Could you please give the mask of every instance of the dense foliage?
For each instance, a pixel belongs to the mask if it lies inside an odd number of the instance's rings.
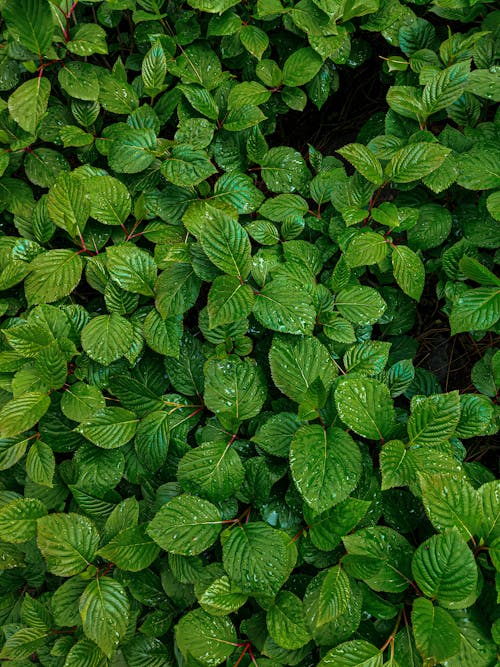
[[[500,12],[476,0],[0,0],[2,27],[0,50],[0,324],[0,660],[22,667],[35,663],[50,667],[214,667],[218,665],[324,667],[489,667],[496,665],[500,631],[500,487],[492,442],[499,426],[500,352],[493,346],[499,325],[500,120]],[[337,135],[336,154],[294,136],[294,118],[344,103],[343,90],[367,64],[383,92],[383,109],[366,116],[354,143]],[[456,382],[421,365],[422,315],[430,305],[450,351],[459,339],[479,354]]]

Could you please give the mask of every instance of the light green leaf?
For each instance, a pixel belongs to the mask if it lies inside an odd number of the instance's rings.
[[[273,192],[282,193],[292,193],[296,191],[303,192],[311,180],[311,175],[300,153],[286,146],[280,146],[271,149],[265,154],[260,162],[262,177],[268,189]]]
[[[386,166],[385,171],[388,177],[396,183],[408,183],[423,178],[440,167],[446,158],[450,154],[451,149],[437,143],[422,142],[418,143],[412,143],[398,150]]]
[[[76,251],[68,249],[54,249],[39,255],[31,261],[31,272],[24,283],[26,298],[30,304],[50,303],[58,300],[70,294],[76,287],[80,281],[83,267],[81,258]]]
[[[276,597],[274,602],[268,610],[266,616],[266,622],[269,633],[273,640],[281,647],[290,650],[295,650],[307,644],[311,640],[311,635],[306,624],[306,618],[302,602],[294,593],[287,591],[280,591]]]
[[[335,392],[335,401],[338,413],[343,422],[356,433],[366,438],[374,440],[384,440],[390,437],[395,423],[395,412],[393,403],[387,386],[377,380],[366,377],[351,377],[347,376],[340,379]]]
[[[383,653],[372,644],[363,640],[353,640],[340,644],[326,653],[317,667],[382,667],[383,661]]]
[[[464,273],[469,279],[486,286],[500,286],[500,279],[490,270],[476,259],[465,255],[458,261],[458,267],[462,273]]]
[[[141,68],[141,74],[146,88],[156,92],[162,89],[167,71],[167,63],[165,53],[158,39],[151,47],[144,57]]]
[[[114,280],[123,289],[130,292],[141,294],[147,296],[152,296],[154,293],[154,287],[157,275],[157,269],[154,260],[148,252],[139,248],[132,243],[127,243],[109,247],[106,252],[107,263],[107,267]]]
[[[159,411],[154,411],[148,413],[140,422],[137,429],[135,441],[135,450],[142,464],[149,470],[156,471],[162,467],[165,463],[168,451],[169,441],[169,416],[167,412]]]
[[[136,414],[121,407],[107,407],[97,411],[91,416],[78,426],[76,430],[80,433],[87,439],[103,449],[112,449],[120,447],[129,442],[136,432],[138,421]]]
[[[79,607],[80,613],[83,623],[83,629],[86,636],[98,645],[108,658],[113,654],[120,641],[124,636],[127,630],[129,617],[130,605],[125,590],[118,581],[109,577],[94,578],[88,585],[80,598]]]
[[[32,134],[34,134],[40,121],[46,112],[51,88],[50,83],[47,78],[42,77],[38,77],[21,84],[9,98],[8,103],[9,112],[12,117],[23,129]]]
[[[269,44],[269,38],[266,32],[254,25],[244,25],[239,34],[240,40],[246,50],[259,60],[261,59],[264,52]]]
[[[292,282],[284,277],[277,277],[265,285],[256,295],[253,310],[255,317],[261,324],[274,331],[298,335],[307,334],[311,335],[315,324],[316,315],[309,292],[296,283]]]
[[[429,600],[422,598],[414,599],[412,614],[413,631],[417,648],[429,666],[436,665],[455,655],[460,650],[460,634],[458,628],[450,614],[442,608],[434,606]]]
[[[108,50],[106,42],[106,32],[101,26],[93,23],[80,23],[70,33],[71,38],[66,44],[66,48],[71,52],[79,56],[86,57],[95,54],[107,54]]]
[[[495,325],[500,318],[500,289],[491,287],[481,287],[476,289],[470,289],[466,291],[453,303],[450,317],[451,335],[466,331],[477,330],[487,330]]]
[[[94,385],[90,385],[83,382],[77,382],[67,388],[61,398],[61,411],[67,418],[79,422],[81,422],[90,417],[97,411],[105,407],[105,401],[100,390]]]
[[[236,630],[228,616],[217,617],[212,616],[201,609],[196,609],[184,615],[175,627],[175,639],[180,650],[185,659],[195,659],[197,663],[211,667],[215,667],[226,660],[232,653],[237,640]]]
[[[38,519],[38,529],[37,544],[47,564],[47,569],[55,575],[68,577],[80,573],[93,561],[99,544],[99,533],[90,519],[75,513],[56,513]]]
[[[353,165],[358,172],[368,180],[376,185],[381,185],[384,179],[383,174],[383,170],[380,162],[370,150],[364,145],[357,143],[353,143],[345,146],[337,151],[341,155]]]
[[[302,426],[297,430],[292,439],[290,451],[290,467],[295,485],[306,502],[315,512],[321,512],[344,500],[356,487],[361,474],[361,455],[358,447],[352,438],[339,428],[332,427],[327,430],[317,424]]]
[[[255,186],[250,176],[235,171],[223,174],[217,181],[214,187],[214,199],[231,205],[241,214],[254,212],[261,205],[264,200],[264,196],[260,190]]]
[[[458,423],[460,415],[460,401],[458,391],[454,391],[446,394],[438,394],[423,398],[412,404],[412,411],[408,421],[408,434],[411,445],[437,445],[449,439],[453,434]]]
[[[39,56],[45,55],[50,50],[54,31],[53,20],[49,2],[45,0],[7,0],[2,7],[2,14],[10,34],[30,51]]]
[[[88,199],[84,182],[74,176],[74,174],[68,174],[64,172],[58,176],[56,183],[52,186],[48,195],[47,204],[47,209],[49,217],[54,224],[68,232],[70,236],[75,237],[83,232],[90,213],[90,203]]]
[[[462,60],[440,71],[427,82],[422,93],[422,102],[427,115],[432,114],[449,106],[459,98],[462,94],[469,78],[470,70],[470,60]]]
[[[200,149],[195,149],[187,145],[180,145],[173,148],[170,155],[162,165],[161,170],[163,175],[167,180],[175,185],[183,187],[197,185],[216,172],[216,169],[210,161],[206,152]]]
[[[113,563],[123,570],[136,572],[146,568],[153,563],[159,554],[160,549],[146,533],[144,525],[139,525],[126,528],[113,537],[110,542],[98,550],[97,555]]]
[[[116,114],[131,114],[139,105],[139,98],[137,93],[133,87],[125,81],[120,80],[115,74],[103,68],[98,70],[99,82],[99,92],[98,101],[106,111]]]
[[[210,13],[219,14],[225,11],[229,8],[237,4],[238,4],[239,0],[189,0],[188,3],[192,8],[200,10],[204,12]]]
[[[37,529],[37,520],[47,514],[47,509],[41,501],[35,498],[18,498],[0,506],[0,539],[5,542],[10,543],[24,543],[36,536]]]
[[[293,87],[304,85],[313,79],[320,69],[323,63],[322,57],[310,47],[304,47],[293,52],[286,60],[283,67],[283,83],[287,86]]]
[[[33,427],[48,410],[50,403],[50,399],[45,393],[37,392],[29,392],[21,395],[6,402],[0,410],[0,438],[6,438],[15,436]]]
[[[82,346],[87,355],[92,359],[106,366],[118,359],[126,354],[133,342],[133,338],[134,334],[132,324],[122,316],[116,313],[112,313],[109,315],[100,315],[92,319],[83,329],[81,335]]]
[[[146,532],[161,548],[169,552],[185,556],[192,556],[201,553],[210,547],[216,540],[222,527],[220,511],[211,503],[203,499],[185,494],[173,498],[162,507],[150,523]]]
[[[247,104],[235,109],[231,109],[225,117],[223,128],[228,131],[237,132],[257,125],[267,118],[259,107],[251,104]]]
[[[463,439],[483,435],[488,429],[494,416],[494,412],[493,405],[490,399],[485,396],[470,394],[462,394],[460,397],[460,418],[457,426],[455,432],[456,437]]]
[[[116,178],[106,175],[93,176],[85,180],[84,184],[90,204],[90,216],[102,223],[108,225],[123,225],[126,221],[131,211],[131,199],[129,191],[123,183]]]
[[[38,628],[25,627],[13,632],[7,639],[0,652],[0,659],[17,662],[18,663],[24,659],[28,659],[31,655],[45,644],[48,631]]]
[[[336,297],[335,304],[338,310],[344,318],[358,325],[374,324],[383,314],[386,309],[386,303],[374,288],[363,286],[353,286],[340,290]]]
[[[223,616],[235,611],[241,607],[247,600],[247,596],[238,591],[238,589],[232,585],[228,577],[224,575],[210,583],[203,591],[200,596],[198,592],[198,600],[201,607],[210,614],[214,616]]]
[[[364,375],[372,376],[377,375],[383,371],[387,363],[390,351],[391,343],[379,341],[364,341],[364,342],[354,345],[348,349],[343,358],[345,369],[349,372],[355,372]]]
[[[97,101],[99,94],[99,81],[95,67],[89,63],[77,61],[69,61],[58,71],[58,79],[62,89],[69,95],[74,98],[87,101]]]
[[[156,283],[155,290],[156,295],[155,304],[158,311],[163,318],[169,317],[182,314],[194,305],[200,289],[201,281],[195,273],[190,263],[173,263],[159,275]]]
[[[317,548],[323,551],[332,551],[340,542],[342,537],[350,533],[364,516],[368,510],[371,504],[369,501],[360,500],[356,498],[348,498],[329,510],[320,514],[316,514],[306,509],[306,514],[309,527],[308,531],[312,542]]]
[[[237,321],[247,317],[252,310],[254,302],[254,294],[252,288],[248,285],[242,284],[238,278],[234,276],[225,275],[216,277],[209,291],[207,307],[208,311],[210,326],[212,328]]]
[[[418,255],[412,250],[406,246],[402,245],[394,245],[391,257],[394,276],[398,284],[405,294],[418,301],[419,301],[423,291],[425,280],[425,269],[422,261]]]
[[[262,424],[252,438],[252,441],[257,443],[265,452],[274,456],[287,457],[289,452],[291,440],[294,434],[300,426],[301,422],[296,415],[290,412],[285,412],[273,415]]]
[[[211,120],[217,120],[219,115],[219,109],[212,94],[207,89],[195,84],[188,85],[181,85],[177,88],[182,91],[186,98],[193,108],[200,112],[202,115]],[[186,141],[186,143],[191,143],[190,141]]]
[[[232,417],[240,422],[257,415],[260,411],[267,395],[266,383],[261,369],[249,360],[244,360],[237,357],[230,357],[225,360],[219,360],[213,359],[208,361],[205,366],[205,391],[204,395],[206,407],[214,413]]]
[[[126,126],[113,134],[113,140],[110,147],[108,158],[111,169],[118,173],[138,173],[148,168],[153,162],[155,158],[153,151],[156,146],[156,134],[154,130],[150,128],[134,128]]]
[[[487,545],[500,536],[500,481],[496,480],[482,485],[478,490],[479,498],[482,509],[482,523],[479,535],[486,541]]]
[[[87,639],[83,639],[74,644],[69,651],[64,662],[64,667],[103,667],[106,659],[104,654],[95,643]]]
[[[412,563],[412,572],[418,586],[427,597],[434,599],[444,608],[459,609],[470,606],[471,602],[468,598],[476,592],[478,572],[473,554],[456,529],[450,529],[439,535],[435,535],[421,544],[415,552]]]
[[[151,349],[160,354],[177,358],[179,357],[180,341],[182,334],[182,321],[180,317],[176,316],[163,318],[157,310],[152,309],[145,318],[143,330],[144,338],[147,344]]]
[[[321,572],[314,577],[307,587],[304,599],[304,608],[306,613],[308,625],[313,631],[338,618],[347,610],[351,595],[351,587],[349,578],[342,567],[338,565]]]
[[[459,175],[456,182],[462,187],[471,190],[485,190],[500,187],[500,168],[498,164],[498,152],[496,148],[488,145],[480,144],[472,147],[470,150],[460,154],[458,158],[459,166]]]
[[[288,578],[295,564],[296,550],[294,543],[290,541],[290,537],[282,531],[271,527],[268,523],[252,522],[237,526],[230,530],[223,541],[223,565],[231,580],[237,584],[242,592],[253,594],[275,595]]]
[[[200,239],[203,249],[211,261],[219,268],[227,274],[244,279],[248,278],[251,268],[251,245],[246,230],[232,217],[219,209],[213,209],[213,213],[209,221],[204,224]]]
[[[356,234],[349,244],[343,256],[349,267],[365,266],[382,262],[387,255],[389,250],[388,242],[383,235],[372,231]]]
[[[26,471],[29,478],[37,484],[44,486],[52,487],[52,483],[54,475],[56,462],[53,451],[50,446],[40,440],[36,440],[31,446],[26,461]]]

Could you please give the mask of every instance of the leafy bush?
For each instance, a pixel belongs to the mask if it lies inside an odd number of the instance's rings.
[[[226,665],[353,667],[410,666],[487,667],[495,665],[499,642],[500,487],[491,453],[499,419],[500,353],[493,345],[500,330],[499,229],[500,211],[499,12],[476,0],[188,0],[1,0],[3,28],[0,56],[0,202],[3,212],[0,241],[0,580],[1,658],[18,667],[34,663],[50,667],[141,667]],[[337,152],[302,146],[292,126],[299,111],[314,123],[365,77],[368,66],[386,95],[385,108],[365,117],[355,142],[336,136]],[[445,338],[445,372],[424,364],[422,348],[430,326]],[[457,340],[470,352],[474,365],[446,376]]]

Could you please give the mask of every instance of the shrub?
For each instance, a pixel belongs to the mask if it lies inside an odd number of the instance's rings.
[[[255,666],[484,667],[495,665],[500,633],[497,597],[500,563],[500,491],[492,438],[498,431],[500,281],[497,276],[500,219],[498,11],[473,0],[245,0],[3,0],[0,66],[0,202],[3,212],[0,240],[0,614],[2,633],[0,658],[19,666],[35,663],[50,667],[160,667],[176,662],[182,667]],[[352,93],[349,115],[362,100],[368,76],[383,93],[352,136],[325,137],[314,147],[292,128],[301,111],[311,133]],[[454,349],[464,349],[469,363],[461,363]]]

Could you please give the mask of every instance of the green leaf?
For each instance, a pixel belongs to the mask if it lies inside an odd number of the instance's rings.
[[[495,102],[500,102],[500,95],[498,92],[498,72],[494,67],[489,69],[477,69],[471,72],[466,87],[467,91],[479,96]]]
[[[143,332],[145,341],[151,349],[160,354],[178,358],[180,341],[182,334],[182,323],[179,317],[162,318],[156,309],[152,309],[148,314],[144,321],[144,327]]]
[[[387,386],[377,380],[366,377],[351,377],[347,376],[340,379],[335,392],[335,403],[340,417],[344,423],[356,433],[366,438],[374,440],[384,440],[390,437],[395,423],[395,412],[392,400]]]
[[[491,286],[500,286],[500,279],[495,274],[474,258],[465,255],[459,260],[458,265],[460,271],[466,275],[470,279],[482,285]]]
[[[115,536],[103,547],[99,548],[98,555],[113,563],[123,570],[136,572],[146,568],[153,563],[159,554],[160,549],[146,533],[144,525],[128,527],[121,531]]]
[[[252,288],[248,285],[242,284],[237,277],[224,275],[216,277],[210,289],[207,306],[209,318],[210,326],[212,328],[237,321],[247,317],[252,310],[254,302],[254,294]]]
[[[251,104],[249,104],[235,109],[231,109],[225,117],[223,128],[228,131],[237,132],[257,125],[266,119],[266,117],[259,107]]]
[[[234,218],[224,212],[214,208],[210,219],[203,227],[200,239],[203,249],[211,261],[220,269],[230,275],[245,279],[249,276],[251,268],[251,245],[246,231]]]
[[[253,181],[248,175],[237,172],[229,172],[222,175],[217,181],[214,187],[214,198],[225,203],[229,204],[235,208],[239,214],[250,213],[256,210],[264,200],[264,196],[260,190],[254,185]]]
[[[298,649],[306,644],[310,641],[311,637],[306,624],[306,618],[302,601],[294,594],[288,591],[282,591],[278,593],[274,602],[268,610],[266,616],[266,622],[269,633],[273,640],[281,647],[290,650]]]
[[[77,431],[87,439],[103,449],[112,449],[120,447],[129,442],[136,432],[138,421],[136,414],[121,407],[106,407],[96,412],[77,427]]]
[[[82,382],[77,382],[66,389],[61,398],[61,411],[67,418],[79,422],[81,422],[90,417],[97,411],[105,407],[105,400],[100,391],[96,386],[86,384]]]
[[[102,223],[108,225],[123,225],[126,221],[131,211],[131,198],[126,186],[117,179],[111,176],[103,175],[91,177],[85,180],[85,187],[90,204],[90,216]]]
[[[380,341],[366,341],[361,343],[354,345],[346,352],[343,358],[344,366],[348,372],[355,372],[364,375],[372,376],[383,372],[388,360],[391,344]]]
[[[162,507],[150,523],[146,532],[163,550],[184,556],[192,556],[201,553],[210,547],[216,540],[222,527],[220,511],[211,503],[206,500],[185,494],[173,498]]]
[[[243,593],[256,594],[275,595],[286,581],[295,564],[296,554],[295,546],[286,533],[273,528],[268,524],[261,522],[253,522],[237,526],[230,530],[223,541],[223,565],[231,580],[236,583]]]
[[[58,73],[58,79],[62,89],[70,96],[79,100],[96,101],[99,95],[99,80],[95,66],[85,62],[75,61],[65,62],[65,66],[60,69]]]
[[[133,342],[133,328],[131,323],[119,314],[115,313],[108,315],[100,315],[92,319],[83,329],[81,333],[82,348],[90,358],[106,366],[115,361],[126,354]]]
[[[249,360],[231,357],[224,360],[209,360],[205,366],[205,391],[204,395],[206,407],[217,415],[230,416],[239,421],[249,419],[257,415],[260,411],[267,395],[266,384],[261,369]]]
[[[90,203],[86,195],[86,190],[83,182],[79,179],[75,178],[73,174],[61,173],[56,182],[51,188],[47,200],[47,208],[48,214],[52,222],[57,226],[68,232],[70,236],[75,237],[83,232],[91,210]]]
[[[418,255],[405,245],[394,245],[391,256],[394,276],[398,284],[405,294],[419,302],[424,288],[425,278],[425,269],[422,261]]]
[[[381,185],[384,179],[383,174],[383,170],[380,162],[370,150],[362,144],[354,143],[345,146],[337,151],[343,157],[354,166],[357,171],[368,180],[376,185]]]
[[[307,512],[307,518],[309,526],[309,533],[312,543],[319,549],[323,551],[332,551],[340,542],[342,537],[350,533],[355,526],[359,523],[369,509],[371,503],[369,501],[359,500],[356,498],[348,498],[329,510],[320,514],[311,513]]]
[[[311,175],[300,153],[286,146],[271,148],[263,157],[260,162],[262,177],[268,189],[273,192],[282,193],[292,193],[296,191],[301,192],[307,187],[311,179]]]
[[[201,595],[198,594],[198,600],[202,608],[213,616],[224,616],[239,609],[247,600],[247,596],[239,592],[231,583],[226,575],[214,580],[209,586],[205,588]]]
[[[154,411],[147,414],[139,423],[136,434],[135,441],[135,450],[142,464],[149,470],[156,471],[164,465],[167,457],[169,442],[169,416],[167,412],[159,411]]]
[[[206,665],[208,667],[215,667],[226,660],[232,653],[237,640],[236,630],[228,616],[216,617],[212,616],[201,609],[196,609],[184,615],[175,627],[175,639],[180,650],[185,659],[189,658],[196,660],[198,664]]]
[[[487,397],[473,394],[462,394],[460,397],[460,419],[455,431],[456,437],[463,439],[483,435],[488,429],[494,416],[493,406],[491,402]]]
[[[500,187],[500,170],[498,166],[497,151],[494,147],[480,145],[472,147],[469,151],[461,153],[458,159],[459,165],[459,175],[456,181],[460,186],[470,190],[484,190]]]
[[[286,60],[283,67],[283,83],[287,86],[293,87],[303,85],[313,79],[320,69],[323,63],[322,57],[310,47],[295,50]]]
[[[157,271],[156,265],[150,254],[131,243],[127,243],[109,247],[106,253],[107,263],[107,267],[114,279],[123,290],[148,296],[154,295],[154,286],[156,281]]]
[[[423,598],[414,599],[412,614],[413,631],[417,648],[429,666],[438,664],[445,660],[454,656],[460,650],[460,634],[458,628],[450,614],[442,608],[434,606],[430,601]]]
[[[432,523],[438,530],[443,531],[448,528],[456,527],[463,539],[467,541],[479,533],[481,524],[480,503],[478,493],[470,484],[450,474],[440,474],[432,475],[421,475],[420,480],[423,504],[427,515]]]
[[[99,534],[93,523],[86,517],[73,513],[56,513],[38,519],[38,529],[37,544],[47,564],[47,569],[55,575],[68,577],[82,572],[94,559],[99,543]]]
[[[308,394],[309,389],[319,378],[327,391],[331,388],[338,371],[325,346],[316,337],[301,337],[279,336],[275,335],[269,355],[270,368],[273,381],[280,391],[294,401],[301,404]]]
[[[427,597],[434,599],[442,606],[446,608],[457,609],[468,607],[470,603],[469,597],[474,594],[476,590],[478,573],[473,554],[456,529],[451,529],[439,535],[435,535],[421,544],[415,552],[412,563],[412,572],[418,586]]]
[[[429,115],[448,107],[460,97],[464,91],[470,74],[470,60],[463,60],[452,65],[439,72],[428,81],[425,86],[422,93],[422,101],[426,114]]]
[[[83,630],[86,636],[98,645],[108,658],[113,654],[120,641],[124,636],[127,630],[129,617],[130,605],[125,590],[119,582],[109,577],[94,578],[88,585],[80,598],[79,609],[83,624]]]
[[[498,287],[494,288],[490,287],[479,287],[481,288],[467,290],[453,303],[450,317],[451,335],[466,331],[477,330],[487,330],[493,327],[497,323],[500,318],[500,291]]]
[[[105,655],[95,643],[87,639],[82,639],[72,646],[67,655],[64,663],[64,667],[102,667],[105,659]]]
[[[310,294],[298,284],[291,282],[284,277],[277,277],[265,285],[256,295],[253,310],[256,319],[267,328],[278,332],[298,335],[307,334],[312,335],[316,317]]]
[[[27,300],[30,304],[51,303],[69,295],[76,287],[80,281],[83,267],[81,258],[77,252],[69,249],[54,249],[39,255],[31,262],[31,272],[25,281],[25,291]]]
[[[30,133],[34,134],[47,109],[51,86],[47,78],[39,78],[28,80],[20,86],[9,96],[8,105],[10,114],[15,121],[25,130]]]
[[[167,63],[165,53],[158,39],[151,47],[144,57],[141,68],[141,74],[146,88],[156,92],[162,89],[167,71]]]
[[[91,23],[81,23],[72,30],[70,34],[71,38],[66,44],[66,48],[71,52],[79,56],[86,57],[95,54],[107,54],[108,50],[106,42],[106,32],[101,26]]]
[[[317,667],[382,667],[383,661],[383,653],[372,644],[363,640],[353,640],[341,644],[327,652]]]
[[[10,34],[30,51],[40,56],[44,55],[50,50],[54,31],[53,20],[49,2],[45,0],[7,0],[2,7],[2,14]]]
[[[344,318],[355,324],[360,325],[373,324],[381,317],[386,309],[386,304],[378,292],[374,288],[363,286],[353,286],[340,290],[336,297],[335,304],[338,310]]]
[[[187,310],[193,306],[198,296],[201,283],[190,264],[174,263],[160,274],[157,280],[155,288],[156,294],[155,304],[158,311],[163,318],[182,314]]]
[[[500,481],[494,481],[482,485],[478,490],[479,498],[482,509],[482,522],[479,534],[485,541],[488,544],[500,536]]]
[[[275,414],[268,419],[260,426],[255,434],[252,438],[252,441],[257,443],[265,452],[274,456],[287,457],[289,452],[291,441],[294,434],[302,423],[295,414],[285,412],[283,413]]]
[[[138,95],[134,88],[125,81],[120,80],[116,75],[105,69],[99,69],[98,73],[99,79],[99,92],[98,101],[106,111],[116,114],[131,114],[139,105],[139,100]]]
[[[50,399],[46,394],[39,392],[27,392],[18,397],[8,401],[4,404],[0,410],[0,438],[6,438],[15,436],[35,426],[48,409],[50,404]]]
[[[178,186],[183,187],[197,185],[215,173],[216,169],[210,161],[205,151],[200,149],[195,149],[187,145],[180,145],[173,148],[169,156],[161,167],[161,171],[166,180]]]
[[[412,143],[398,150],[393,156],[387,165],[385,171],[388,177],[395,183],[409,183],[425,177],[432,172],[439,168],[451,151],[451,149],[437,143],[421,142],[419,143]]]
[[[434,395],[419,399],[412,407],[412,411],[408,421],[408,436],[412,445],[437,445],[449,439],[453,434],[458,423],[460,415],[460,400],[457,390],[446,394]]]
[[[338,565],[321,572],[314,577],[308,585],[304,598],[304,606],[309,626],[313,631],[338,618],[346,612],[351,598],[351,587],[349,578],[342,567]]]
[[[45,643],[47,635],[47,631],[39,628],[20,628],[8,637],[0,653],[0,659],[11,660],[17,662],[29,657],[36,651],[42,647]]]
[[[181,90],[192,107],[211,120],[218,120],[219,110],[214,98],[209,91],[202,87],[195,84],[183,85],[177,87]],[[191,141],[186,141],[186,143],[191,143]]]
[[[344,258],[350,268],[374,264],[382,262],[387,255],[389,248],[388,243],[382,234],[369,231],[355,235],[349,244],[344,254]]]
[[[219,14],[225,11],[229,8],[237,4],[238,4],[238,0],[189,0],[188,4],[195,9],[210,13]]]
[[[47,514],[47,509],[41,501],[35,498],[18,498],[0,506],[0,539],[5,542],[10,543],[24,543],[36,536],[37,529],[37,520]]]
[[[293,437],[290,450],[290,466],[293,479],[297,488],[304,499],[314,511],[321,512],[344,500],[356,487],[361,474],[361,455],[358,447],[349,435],[335,426],[325,430],[318,424],[299,427]]]
[[[244,25],[239,34],[240,40],[247,51],[259,60],[261,59],[264,52],[267,48],[269,44],[269,37],[264,31],[256,26],[250,25]]]
[[[31,446],[26,461],[26,471],[29,478],[34,482],[39,485],[51,487],[55,471],[56,462],[53,451],[50,446],[40,440],[36,440]]]
[[[116,173],[138,173],[148,168],[154,161],[155,157],[153,151],[156,146],[156,134],[154,130],[149,128],[133,128],[125,126],[115,133],[114,133],[108,157],[110,166]]]

